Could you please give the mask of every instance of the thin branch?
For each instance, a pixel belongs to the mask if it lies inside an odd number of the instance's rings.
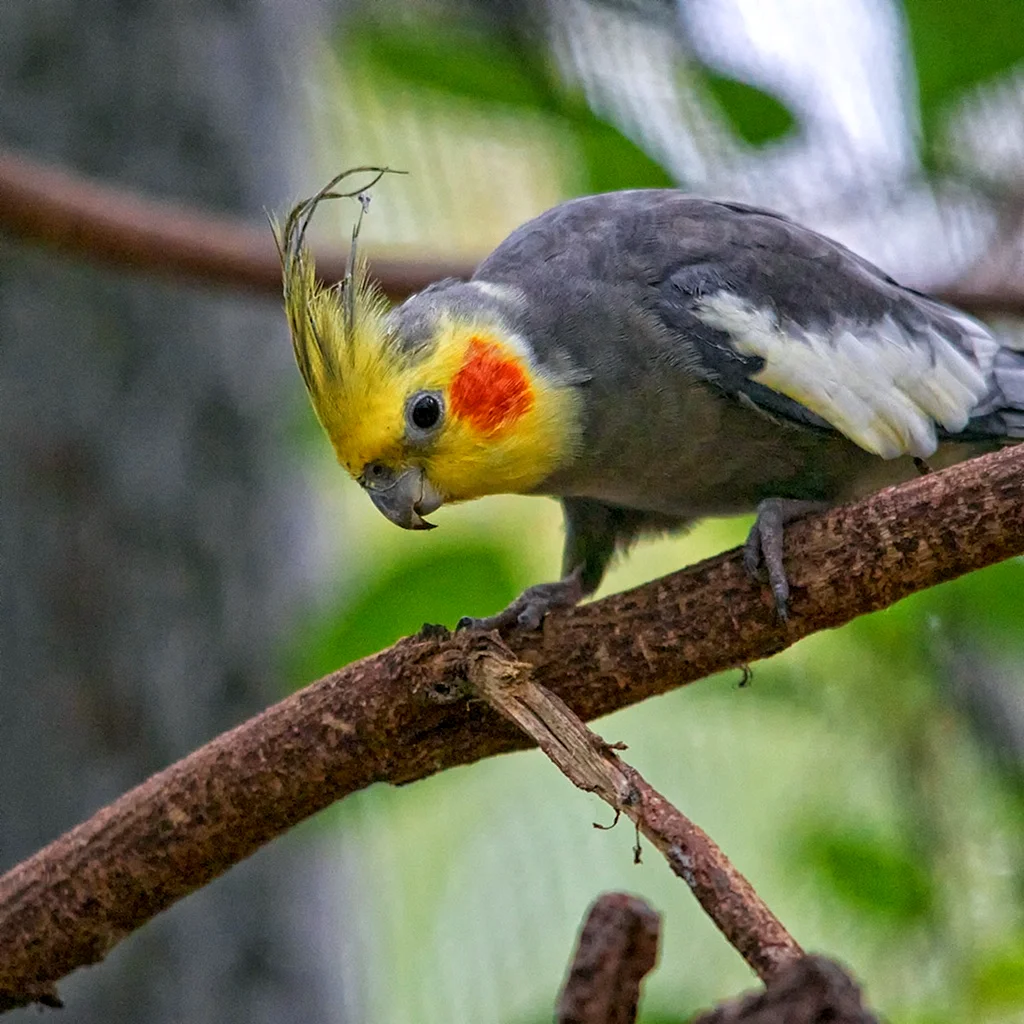
[[[252,292],[280,299],[282,286],[280,261],[269,227],[183,205],[151,199],[127,189],[107,185],[22,156],[0,151],[0,231],[93,262],[173,279]],[[465,274],[468,268],[443,261],[382,259],[373,260],[374,272],[388,297],[399,300],[441,277]],[[326,282],[344,279],[347,252],[340,247],[318,256],[318,272]]]
[[[42,244],[68,254],[111,266],[200,284],[220,286],[278,297],[281,291],[280,262],[267,227],[187,206],[148,198],[130,190],[101,183],[20,155],[0,151],[0,230],[28,242]],[[436,256],[414,261],[380,257],[372,260],[373,273],[390,299],[399,300],[442,277],[469,278],[475,267]],[[970,285],[945,287],[935,291],[938,298],[978,314],[1024,314],[1024,283],[1011,275],[985,282],[974,276]],[[317,265],[321,279],[332,283],[343,279],[347,255],[340,247],[318,254]]]
[[[560,997],[556,1014],[556,1024],[631,1024],[635,1021],[642,979],[656,966],[661,918],[643,899],[623,893],[606,893],[597,899],[589,910],[580,934],[570,970]]]
[[[0,1007],[18,1005],[79,966],[98,961],[130,932],[295,824],[344,796],[378,781],[403,784],[453,766],[527,745],[522,733],[479,704],[436,704],[436,693],[465,685],[473,655],[487,639],[434,629],[346,667],[286,699],[159,773],[0,878]],[[788,571],[793,587],[790,621],[778,623],[770,594],[746,575],[738,549],[634,590],[548,618],[541,631],[512,634],[506,642],[517,659],[532,664],[536,678],[586,721],[724,669],[745,665],[784,649],[800,639],[970,571],[1024,553],[1024,446],[1017,446],[923,477],[787,528]]]
[[[688,885],[704,911],[765,984],[803,956],[801,948],[713,840],[668,801],[578,718],[563,702],[533,680],[533,667],[519,660],[501,643],[493,640],[491,650],[479,649],[470,660],[469,682],[473,692],[522,729],[578,788],[595,794],[633,821],[639,831],[664,855],[673,871]]]

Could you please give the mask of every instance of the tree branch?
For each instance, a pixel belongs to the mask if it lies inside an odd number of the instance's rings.
[[[281,265],[269,227],[183,205],[153,199],[14,154],[0,151],[0,231],[93,262],[167,278],[246,291],[281,298]],[[401,299],[441,277],[465,275],[473,269],[439,260],[413,261],[381,258],[373,261],[374,273],[391,300]],[[318,274],[328,282],[341,281],[345,273],[347,252],[339,249],[318,256]]]
[[[728,1002],[695,1019],[692,1024],[830,1024],[880,1024],[878,1018],[864,1008],[859,987],[841,966],[821,956],[807,956],[789,966],[767,986],[765,990]]]
[[[280,262],[268,228],[183,205],[159,201],[8,152],[0,152],[0,231],[88,260],[130,270],[279,297],[281,292]],[[475,267],[436,257],[419,260],[372,259],[373,272],[386,294],[397,301],[443,277],[469,278]],[[937,289],[935,297],[976,314],[1024,314],[1024,287],[1014,276],[981,280],[974,274],[971,284]],[[344,277],[347,252],[331,250],[317,255],[317,269],[323,281],[338,282]]]
[[[465,684],[471,659],[487,638],[429,630],[326,677],[211,742],[131,791],[0,878],[0,1008],[29,1002],[71,970],[99,960],[128,933],[300,821],[335,801],[376,781],[406,783],[452,766],[525,746],[524,736],[489,709],[474,704],[437,705],[436,694]],[[747,577],[738,549],[642,587],[565,613],[553,613],[539,632],[514,634],[506,642],[517,659],[533,664],[536,680],[562,698],[581,718],[590,719],[711,674],[774,654],[815,631],[836,626],[937,583],[1024,552],[1024,447],[1020,445],[917,479],[787,528],[788,569],[793,588],[790,621],[778,623],[770,594]]]
[[[571,711],[564,702],[534,682],[532,666],[516,660],[505,645],[495,640],[491,649],[475,652],[469,666],[469,682],[473,692],[524,731],[575,785],[604,799],[618,815],[623,812],[663,855],[676,875],[686,882],[704,911],[766,985],[804,955],[800,947],[710,836],[680,812]],[[634,855],[640,860],[639,842]]]

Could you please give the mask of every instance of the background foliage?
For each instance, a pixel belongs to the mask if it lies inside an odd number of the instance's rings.
[[[1024,16],[1015,0],[967,2],[737,3],[363,4],[353,9],[322,56],[326,86],[310,103],[326,169],[359,159],[385,160],[415,173],[386,183],[374,205],[368,232],[392,247],[480,255],[522,219],[573,193],[668,183],[776,206],[842,238],[904,280],[933,286],[966,274],[1009,229],[1021,194],[1020,164],[993,153],[1024,153]],[[892,1021],[1003,1021],[1024,1018],[1024,630],[1024,566],[1018,561],[993,568],[801,645],[755,670],[754,686],[740,690],[729,674],[601,722],[602,735],[627,742],[638,767],[721,842],[807,948],[827,951],[851,964]],[[405,790],[366,793],[332,813],[362,894],[357,934],[374,938],[345,965],[355,1018],[397,1021],[544,1021],[584,908],[600,889],[619,887],[644,894],[665,913],[667,933],[661,968],[649,983],[644,1020],[672,1022],[750,982],[745,970],[659,863],[630,865],[630,835],[592,831],[589,820],[605,816],[530,753],[462,769]],[[498,608],[519,588],[555,573],[560,539],[557,511],[543,502],[498,499],[441,514],[442,529],[426,537],[398,537],[340,480],[337,495],[361,550],[338,552],[343,591],[312,618],[295,649],[293,677],[301,681],[430,622]],[[605,585],[613,591],[738,542],[747,524],[721,523],[637,552]]]

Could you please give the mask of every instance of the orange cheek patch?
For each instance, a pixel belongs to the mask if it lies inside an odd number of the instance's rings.
[[[449,396],[450,406],[455,415],[470,422],[477,430],[487,433],[494,433],[516,421],[533,406],[533,395],[526,374],[518,361],[505,355],[498,346],[473,338],[461,367],[452,380]]]

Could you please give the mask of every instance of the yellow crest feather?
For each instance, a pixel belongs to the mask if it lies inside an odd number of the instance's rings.
[[[383,326],[388,301],[368,275],[367,262],[356,255],[356,242],[367,199],[365,193],[388,169],[358,168],[342,172],[315,195],[293,207],[283,227],[273,225],[282,266],[284,302],[295,358],[318,420],[342,458],[338,442],[352,433],[349,412],[354,408],[365,410],[366,403],[353,401],[369,382],[378,381],[396,357]],[[364,205],[353,231],[348,271],[340,284],[326,285],[318,279],[314,260],[306,244],[305,235],[310,220],[321,200],[357,196]],[[360,190],[342,193],[333,190],[343,178],[358,172],[376,172],[376,177]],[[341,459],[355,476],[362,467],[350,457]],[[385,427],[384,416],[378,422]]]

